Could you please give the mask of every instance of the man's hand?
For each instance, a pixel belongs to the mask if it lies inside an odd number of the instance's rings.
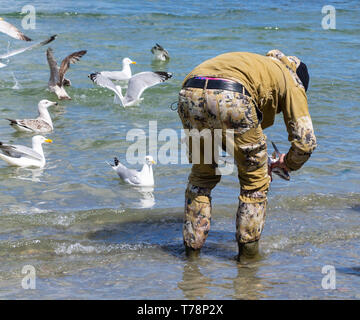
[[[277,167],[281,168],[287,171],[288,173],[289,169],[286,166],[284,161],[286,154],[280,154],[280,155],[279,159],[275,162],[271,163],[268,167],[268,173],[271,178],[271,182],[272,180],[272,170]]]

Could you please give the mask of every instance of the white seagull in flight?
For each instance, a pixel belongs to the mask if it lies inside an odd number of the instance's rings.
[[[60,100],[66,99],[71,101],[71,97],[66,93],[64,86],[71,86],[70,80],[65,78],[65,74],[70,67],[70,63],[75,63],[80,60],[80,58],[88,52],[85,50],[75,52],[69,55],[64,59],[63,59],[61,64],[59,68],[53,54],[53,50],[49,47],[47,50],[47,60],[49,65],[50,71],[50,76],[48,84],[50,91],[55,93]]]
[[[54,35],[45,40],[31,45],[23,48],[13,50],[5,54],[1,54],[0,56],[0,60],[3,60],[11,57],[21,53],[27,51],[43,46],[51,42],[55,39],[57,35]],[[0,68],[6,66],[6,64],[0,63]]]
[[[129,80],[131,78],[132,74],[132,72],[130,66],[132,64],[136,64],[136,62],[131,60],[130,58],[124,58],[122,61],[123,68],[122,71],[104,71],[100,72],[100,74],[110,79],[110,80],[121,81]]]
[[[28,41],[32,41],[32,39],[31,39],[21,32],[21,31],[11,24],[7,22],[2,18],[0,16],[0,32],[4,33],[11,37],[19,40]]]
[[[123,107],[136,105],[142,100],[141,97],[142,93],[148,88],[163,82],[167,80],[172,77],[172,73],[158,71],[158,72],[149,72],[144,72],[138,73],[132,76],[129,81],[127,91],[125,96],[123,96],[121,86],[115,84],[108,78],[104,76],[99,73],[93,73],[89,75],[89,78],[96,84],[102,87],[107,88],[111,90],[116,93],[115,99],[115,103],[120,103]]]

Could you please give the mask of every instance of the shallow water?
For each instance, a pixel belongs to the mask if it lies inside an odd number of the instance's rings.
[[[360,7],[357,1],[335,3],[337,30],[322,30],[321,25],[321,5],[316,3],[299,5],[296,1],[254,1],[250,4],[226,1],[220,6],[216,2],[186,1],[179,3],[168,1],[138,1],[134,3],[114,1],[76,1],[63,1],[50,6],[44,1],[31,1],[37,11],[36,30],[27,30],[26,34],[37,40],[58,33],[58,39],[50,45],[59,59],[74,51],[85,49],[89,51],[67,74],[74,85],[67,91],[74,100],[60,102],[59,106],[50,109],[55,128],[54,133],[48,135],[55,143],[44,146],[47,163],[43,170],[17,169],[0,162],[0,298],[7,299],[316,299],[360,299],[360,237],[359,146],[360,140],[359,117],[359,55]],[[105,162],[116,156],[125,163],[125,152],[133,142],[125,140],[129,129],[140,128],[148,134],[150,121],[157,120],[158,131],[170,127],[180,136],[181,125],[177,113],[168,108],[176,99],[182,80],[191,69],[204,60],[226,51],[250,51],[263,54],[275,47],[290,55],[299,55],[307,64],[312,78],[308,95],[309,105],[318,141],[318,148],[303,169],[293,174],[290,183],[275,178],[271,188],[267,218],[262,238],[260,259],[241,265],[236,262],[235,217],[239,189],[236,174],[225,176],[213,192],[214,209],[211,231],[200,258],[192,262],[184,257],[181,234],[184,190],[190,166],[185,164],[164,164],[160,162],[154,167],[156,185],[153,190],[124,186]],[[48,69],[44,48],[13,57],[7,67],[0,70],[0,110],[5,118],[34,117],[39,99],[55,100],[54,95],[47,91]],[[87,76],[90,72],[120,68],[122,57],[128,57],[138,62],[132,68],[134,73],[149,70],[165,70],[175,73],[172,79],[145,92],[140,106],[124,108],[114,105],[111,92],[93,85]],[[19,13],[27,1],[1,2],[0,15],[20,27],[22,17]],[[6,120],[0,120],[0,140],[30,145],[31,135],[15,133]],[[273,127],[265,131],[284,153],[289,146],[285,128],[280,115]],[[167,48],[172,58],[168,64],[152,63],[150,49],[156,41]],[[23,290],[21,268],[30,264],[36,268],[36,290]],[[323,289],[321,283],[324,276],[321,272],[324,265],[333,265],[336,269],[336,290]],[[9,38],[0,34],[0,47],[6,52]],[[23,44],[15,40],[10,45],[15,49]]]

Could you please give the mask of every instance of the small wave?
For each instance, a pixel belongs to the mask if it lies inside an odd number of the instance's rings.
[[[264,253],[271,253],[274,251],[280,251],[287,250],[308,244],[313,246],[317,246],[325,244],[333,243],[337,241],[343,241],[356,240],[360,238],[360,229],[356,228],[336,229],[327,231],[317,232],[319,231],[307,232],[299,232],[292,236],[271,236],[267,238],[266,242],[263,242]],[[302,248],[294,251],[299,252],[303,252],[307,249]]]
[[[58,255],[86,254],[105,254],[117,252],[122,251],[137,251],[146,248],[150,248],[154,246],[152,245],[143,243],[135,244],[121,244],[113,245],[115,244],[107,245],[100,245],[96,246],[90,245],[84,245],[80,243],[69,244],[61,244],[56,247],[54,251]]]
[[[46,12],[36,11],[36,14],[37,18],[48,17],[72,17],[76,16],[77,17],[81,16],[86,17],[93,17],[97,18],[113,16],[115,17],[119,15],[115,14],[108,14],[100,13],[82,12],[71,11],[57,12]],[[18,18],[20,19],[24,17],[24,16],[25,15],[20,12],[10,12],[6,13],[2,13],[1,16],[5,18]]]
[[[270,201],[270,207],[273,209],[281,209],[287,211],[301,209],[301,210],[312,209],[317,209],[315,210],[324,209],[353,209],[358,207],[360,202],[360,194],[356,193],[338,194],[329,194],[314,193],[310,194],[291,197],[284,195],[273,196]]]

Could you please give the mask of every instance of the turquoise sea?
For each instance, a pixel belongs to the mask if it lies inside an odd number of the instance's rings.
[[[359,1],[235,1],[111,1],[79,0],[45,1],[31,0],[36,12],[36,28],[22,31],[36,41],[57,33],[57,38],[51,45],[58,60],[72,52],[84,49],[89,52],[66,73],[73,85],[67,90],[72,99],[49,109],[56,130],[48,136],[55,143],[43,147],[48,162],[43,170],[21,169],[0,164],[0,299],[360,299],[360,128],[360,61],[360,5]],[[245,265],[236,262],[235,221],[239,189],[237,174],[225,176],[213,192],[213,217],[211,231],[200,258],[189,261],[185,256],[182,241],[182,224],[184,193],[190,166],[182,163],[166,164],[159,162],[154,166],[155,186],[151,191],[124,185],[106,163],[116,156],[125,164],[138,169],[142,165],[126,163],[126,151],[133,141],[127,141],[126,136],[131,129],[141,129],[149,135],[149,121],[157,121],[158,130],[173,129],[180,137],[181,125],[177,112],[169,108],[176,100],[183,78],[199,63],[218,54],[231,51],[247,51],[264,54],[275,47],[288,55],[297,55],[307,64],[311,75],[308,102],[319,146],[306,165],[288,182],[275,178],[271,186],[267,219],[261,241],[261,259]],[[37,114],[37,104],[41,99],[58,100],[47,89],[49,72],[44,47],[10,58],[7,67],[0,69],[0,141],[26,145],[31,145],[31,134],[15,132],[4,118],[30,118]],[[134,73],[151,70],[170,71],[173,79],[145,91],[141,105],[124,108],[113,104],[113,94],[108,90],[93,85],[87,76],[93,71],[120,70],[123,57],[129,57],[138,63],[131,67]],[[28,1],[0,1],[0,17],[21,28],[21,9]],[[289,147],[285,125],[280,114],[273,126],[264,132],[284,153]],[[169,51],[171,58],[168,64],[153,63],[150,48],[157,42]],[[336,8],[336,29],[324,30],[321,23],[325,15],[320,11],[327,4]],[[22,289],[22,267],[32,265],[36,271],[36,289]],[[328,264],[336,270],[336,289],[324,288],[322,270]],[[22,47],[26,44],[0,33],[0,52]]]

